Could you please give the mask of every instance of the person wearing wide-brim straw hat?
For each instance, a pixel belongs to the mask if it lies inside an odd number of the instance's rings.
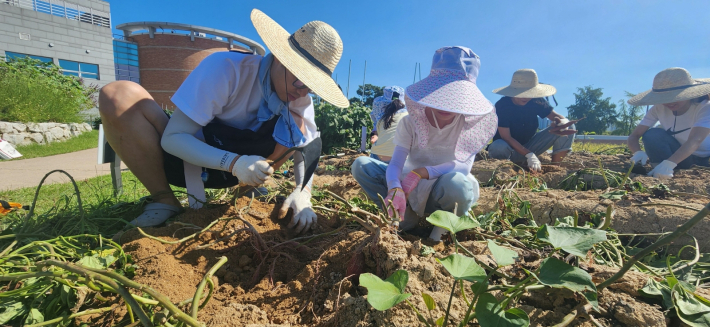
[[[552,163],[558,163],[571,151],[575,134],[574,125],[570,123],[568,119],[556,112],[546,99],[556,93],[556,89],[551,85],[539,83],[537,73],[532,69],[520,69],[515,72],[510,85],[493,90],[493,92],[504,96],[495,105],[499,117],[498,124],[498,129],[493,142],[487,148],[489,157],[497,159],[508,159],[519,164],[527,163],[529,169],[537,171],[541,169],[541,162],[537,157],[552,147]],[[538,132],[539,118],[548,118],[553,122],[548,128]]]
[[[398,224],[401,230],[410,230],[416,227],[422,217],[437,210],[445,210],[460,216],[465,215],[479,197],[478,182],[470,173],[475,156],[488,142],[495,132],[497,121],[495,109],[475,85],[480,65],[480,58],[470,49],[458,46],[441,48],[435,52],[429,76],[405,89],[405,99],[409,115],[403,117],[398,126],[394,141],[395,149],[389,164],[367,157],[358,157],[351,166],[353,176],[368,196],[392,215],[396,212],[403,220]],[[436,226],[429,236],[435,240],[439,240],[444,230]],[[380,196],[385,198],[385,203],[380,203]]]
[[[639,94],[628,100],[630,105],[653,105],[628,138],[628,146],[633,154],[631,161],[636,164],[645,165],[649,159],[654,169],[648,175],[664,179],[673,177],[673,169],[687,169],[693,165],[710,166],[710,105],[708,100],[710,93],[710,79],[694,79],[687,70],[680,68],[669,68],[660,72],[654,77],[652,89]],[[640,141],[642,137],[645,151],[641,150]],[[661,128],[652,128],[659,121]]]
[[[172,193],[170,185],[185,187],[199,199],[205,188],[225,188],[240,184],[260,186],[289,156],[271,164],[266,160],[276,160],[291,147],[303,147],[318,139],[314,108],[309,92],[339,107],[346,107],[350,104],[331,76],[342,55],[343,44],[336,30],[325,22],[315,21],[307,23],[291,34],[261,11],[254,9],[251,13],[252,23],[271,53],[265,56],[239,52],[217,52],[205,58],[189,75],[171,99],[177,108],[169,118],[144,88],[132,82],[119,81],[108,84],[100,92],[99,107],[107,140],[120,157],[151,193],[151,199],[140,216],[130,223],[138,227],[158,225],[182,210],[181,204]],[[290,225],[298,232],[310,229],[316,223],[316,215],[311,208],[309,180],[305,180],[304,155],[294,152],[294,170],[298,186],[281,207],[283,217],[290,208],[294,211]]]

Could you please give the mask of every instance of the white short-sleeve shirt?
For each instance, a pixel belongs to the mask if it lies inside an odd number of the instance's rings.
[[[710,128],[710,103],[706,100],[699,103],[692,103],[688,111],[681,115],[675,116],[672,111],[667,109],[664,105],[654,105],[646,114],[639,124],[645,126],[652,127],[659,121],[661,126],[665,130],[677,131],[686,130],[673,136],[682,144],[686,142],[689,136],[691,127],[697,127]],[[710,137],[707,137],[693,154],[697,156],[704,157],[710,156]]]

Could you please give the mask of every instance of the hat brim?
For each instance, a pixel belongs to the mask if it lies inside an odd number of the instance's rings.
[[[466,115],[484,115],[492,111],[494,107],[490,101],[482,94],[474,82],[467,79],[457,79],[450,76],[435,75],[433,71],[430,75],[418,82],[407,87],[405,91],[407,99],[407,107],[409,108],[409,99],[417,103],[424,107],[428,107],[439,110]],[[442,74],[446,75],[446,71]]]
[[[349,106],[349,102],[333,79],[329,75],[313,64],[297,50],[291,44],[288,40],[291,34],[284,29],[272,19],[258,9],[253,9],[251,13],[251,19],[254,26],[266,46],[281,63],[313,92],[328,102],[340,108],[345,108]]]
[[[547,84],[539,84],[532,88],[516,88],[509,86],[504,87],[493,90],[493,94],[494,93],[505,96],[521,98],[538,98],[547,97],[555,94],[557,90],[554,86]]]
[[[698,84],[684,89],[659,92],[652,91],[653,89],[640,93],[628,100],[629,105],[653,105],[669,103],[694,99],[710,94],[710,79],[696,79],[697,82],[702,82],[708,84]]]

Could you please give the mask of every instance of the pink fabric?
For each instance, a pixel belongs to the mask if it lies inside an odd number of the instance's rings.
[[[401,183],[403,189],[406,196],[408,196],[411,192],[411,191],[415,189],[421,179],[421,177],[415,173],[414,172],[410,172],[404,179]]]
[[[388,191],[388,195],[385,199],[385,204],[383,205],[387,208],[389,217],[394,217],[394,212],[392,211],[392,207],[396,210],[400,218],[400,219],[404,219],[404,215],[406,208],[406,198],[404,193],[402,189],[397,188],[393,188]],[[391,200],[392,206],[389,205]]]

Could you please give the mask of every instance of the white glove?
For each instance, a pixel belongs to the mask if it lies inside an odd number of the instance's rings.
[[[232,174],[238,178],[239,182],[252,186],[258,186],[264,183],[269,176],[273,174],[274,170],[265,159],[264,157],[252,155],[242,155],[235,163],[232,169]]]
[[[638,151],[636,151],[631,158],[631,160],[634,164],[639,163],[642,165],[645,165],[649,159],[649,158],[645,152],[640,150]]]
[[[528,159],[527,160],[528,168],[534,171],[540,171],[541,169],[541,163],[534,153],[532,152],[531,152],[524,156]]]
[[[673,169],[678,165],[673,162],[668,160],[664,160],[659,164],[651,171],[647,174],[650,176],[661,179],[669,179],[673,177]]]
[[[569,123],[569,120],[566,118],[561,118],[559,123],[555,124],[555,126],[558,126],[563,125]],[[570,128],[568,127],[561,129],[560,131],[568,130]]]
[[[290,228],[295,228],[295,232],[298,233],[308,230],[315,226],[318,217],[312,209],[311,198],[311,194],[307,189],[301,190],[301,186],[297,186],[295,190],[290,194],[284,202],[280,210],[280,216],[281,218],[285,217],[289,209],[293,210],[292,219],[288,226]]]

